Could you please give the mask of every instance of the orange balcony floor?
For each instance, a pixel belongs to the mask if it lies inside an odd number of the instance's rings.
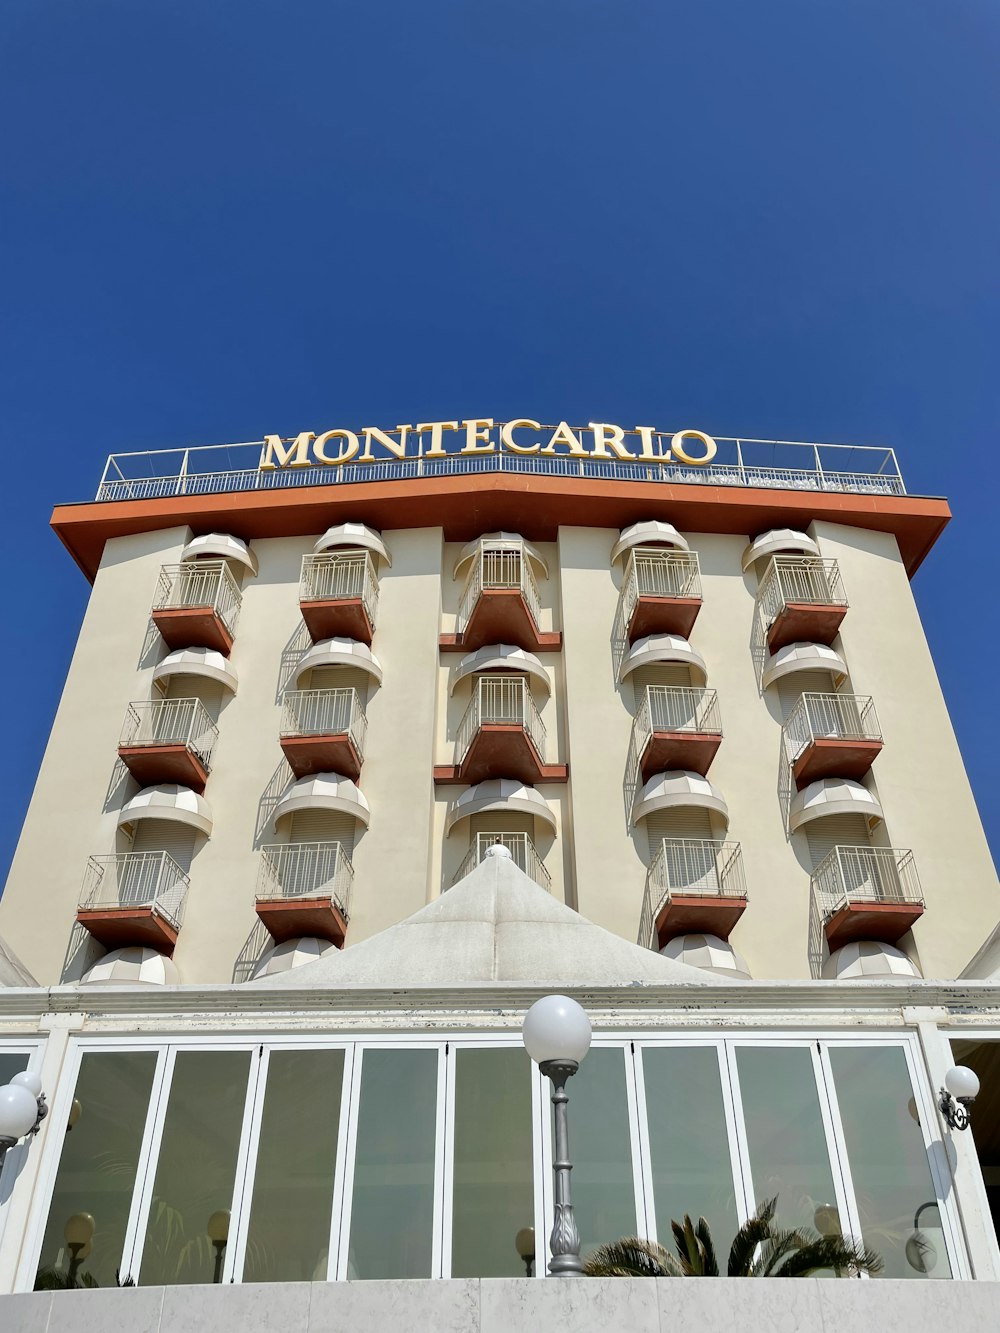
[[[562,645],[562,633],[539,630],[520,591],[516,589],[484,589],[480,594],[465,630],[460,634],[440,635],[439,645],[442,651],[457,651],[466,652],[494,643],[514,644],[528,651],[559,651]]]
[[[333,637],[347,637],[371,645],[375,627],[361,598],[345,598],[307,601],[300,601],[301,613],[314,642]]]
[[[823,924],[829,948],[831,952],[847,944],[861,940],[873,940],[894,945],[924,913],[923,904],[907,903],[883,903],[855,900],[836,910]]]
[[[333,733],[321,735],[281,737],[280,744],[283,752],[297,778],[323,772],[336,772],[357,781],[360,775],[363,758],[349,735],[344,733]]]
[[[276,943],[303,936],[323,938],[332,942],[338,947],[343,947],[347,929],[347,920],[329,894],[276,900],[257,900],[256,913]]]
[[[630,643],[652,634],[669,633],[688,637],[703,603],[700,598],[640,595],[631,616],[627,632]]]
[[[168,956],[172,955],[177,939],[177,930],[151,906],[121,908],[80,908],[76,919],[96,940],[109,950],[132,946],[148,946]]]
[[[180,649],[190,647],[207,647],[228,655],[233,645],[233,636],[219,615],[211,605],[198,607],[166,608],[152,610],[152,619],[165,643],[172,649]]]
[[[483,724],[475,734],[468,750],[461,763],[456,766],[434,766],[434,781],[439,784],[454,783],[474,784],[492,778],[514,778],[529,785],[539,782],[564,782],[568,780],[568,766],[544,763],[525,728],[517,725]]]
[[[677,893],[672,895],[657,917],[656,928],[659,949],[677,936],[694,932],[712,934],[726,941],[747,906],[746,897],[725,896],[689,895]]]
[[[793,642],[801,641],[831,644],[847,612],[847,607],[843,605],[788,602],[785,605],[767,631],[767,643],[770,654]]]
[[[826,777],[834,777],[858,780],[866,774],[883,747],[883,742],[876,740],[824,738],[814,739],[793,763],[793,776],[799,790],[819,779]]]
[[[190,787],[200,793],[204,791],[208,776],[208,771],[196,754],[183,744],[121,745],[118,750],[119,757],[132,775],[143,787],[166,783],[176,783]]]
[[[656,773],[679,769],[694,771],[704,776],[708,771],[721,743],[721,733],[704,733],[655,731],[647,743],[640,759],[640,767],[643,783]]]

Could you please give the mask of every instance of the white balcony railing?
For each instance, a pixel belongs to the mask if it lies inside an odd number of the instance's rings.
[[[621,593],[622,606],[625,622],[629,622],[640,597],[678,598],[701,598],[700,567],[697,552],[663,550],[653,547],[637,547],[630,551]]]
[[[788,760],[792,764],[815,740],[828,739],[881,742],[882,737],[872,698],[868,696],[815,692],[804,692],[783,725],[785,750]]]
[[[758,600],[766,624],[770,625],[789,603],[847,606],[837,560],[809,556],[775,555],[768,563],[759,585]]]
[[[318,601],[360,600],[373,626],[376,618],[379,595],[377,572],[370,553],[366,551],[345,553],[330,552],[304,556],[302,561],[300,587],[300,600],[305,602]]]
[[[88,861],[79,909],[89,911],[147,908],[177,930],[182,924],[189,877],[165,850],[93,856]]]
[[[912,852],[904,849],[840,845],[833,848],[814,873],[810,880],[824,918],[852,902],[923,905],[923,899]]]
[[[519,590],[537,629],[540,622],[540,600],[537,586],[529,561],[521,548],[511,545],[510,547],[481,550],[474,559],[462,596],[456,624],[457,632],[462,634],[468,625],[483,590]]]
[[[638,938],[639,945],[656,948],[656,921],[674,895],[734,899],[746,899],[747,895],[740,843],[731,841],[664,838],[653,859],[647,874]]]
[[[353,688],[290,691],[285,695],[279,734],[284,737],[348,734],[359,754],[363,756],[367,722],[358,691]]]
[[[351,861],[342,843],[331,841],[293,843],[270,845],[262,847],[256,897],[259,902],[289,900],[299,898],[329,898],[339,909],[345,920],[349,919],[351,892],[354,872]]]
[[[218,737],[218,729],[201,700],[184,698],[141,701],[129,704],[119,743],[119,747],[182,745],[197,757],[207,771]]]
[[[230,634],[234,634],[241,603],[241,592],[227,563],[223,560],[193,560],[181,564],[161,566],[153,610],[174,610],[210,607],[220,618]]]
[[[485,858],[488,848],[496,844],[502,844],[510,853],[514,864],[544,889],[551,890],[551,879],[528,834],[521,832],[476,833],[469,851],[452,880],[453,885],[465,877]]]
[[[546,729],[530,692],[526,679],[519,676],[482,676],[475,681],[471,701],[460,724],[456,744],[456,764],[462,762],[480,728],[485,725],[500,725],[521,726],[526,730],[540,758],[544,763],[546,748]]]

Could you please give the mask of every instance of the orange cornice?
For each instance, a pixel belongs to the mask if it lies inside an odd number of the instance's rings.
[[[50,524],[92,582],[109,538],[173,527],[190,527],[196,535],[221,530],[246,540],[320,533],[335,522],[360,521],[381,529],[441,526],[448,541],[467,541],[489,530],[514,530],[535,541],[553,541],[560,526],[622,528],[641,519],[666,519],[682,531],[739,534],[749,538],[775,526],[805,527],[815,519],[894,534],[908,573],[912,576],[952,515],[946,500],[934,497],[861,495],[844,493],[618,481],[510,473],[447,476],[153,499],[59,505],[54,510]]]

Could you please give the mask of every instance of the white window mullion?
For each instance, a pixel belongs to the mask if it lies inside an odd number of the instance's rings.
[[[342,1193],[340,1201],[339,1230],[337,1224],[338,1217],[335,1198],[333,1234],[337,1236],[336,1244],[331,1243],[328,1280],[346,1280],[349,1258],[349,1243],[358,1129],[358,1119],[364,1051],[364,1047],[355,1047],[350,1079],[345,1066],[345,1092],[347,1100],[346,1126],[347,1132],[344,1145]],[[344,1113],[344,1101],[342,1097],[342,1117]]]
[[[735,1138],[735,1152],[731,1141],[734,1163],[734,1188],[738,1228],[756,1212],[756,1202],[749,1153],[749,1147],[737,1066],[735,1044],[725,1041],[722,1056],[723,1092],[724,1098],[728,1096],[727,1119],[731,1126],[731,1133]]]
[[[450,1276],[451,1262],[450,1232],[451,1228],[454,1136],[445,1132],[454,1127],[454,1079],[450,1072],[454,1059],[454,1045],[446,1056],[446,1048],[443,1044],[438,1050],[438,1056],[434,1172],[433,1234],[431,1276]],[[450,1142],[450,1148],[446,1153],[446,1147]]]
[[[160,1148],[177,1050],[169,1047],[159,1050],[157,1064],[138,1162],[136,1180],[125,1238],[121,1271],[121,1281],[131,1278],[137,1286]]]
[[[270,1055],[270,1050],[262,1048],[249,1079],[237,1160],[238,1164],[231,1207],[230,1232],[221,1279],[224,1283],[242,1280],[250,1213],[250,1206],[255,1178],[261,1125]]]
[[[534,1273],[535,1278],[546,1277],[548,1240],[547,1219],[550,1215],[551,1166],[546,1167],[546,1146],[545,1113],[548,1104],[544,1086],[548,1081],[542,1077],[535,1062],[531,1060],[530,1069],[531,1083],[534,1192],[533,1224],[535,1235],[535,1250]]]
[[[862,1242],[861,1223],[845,1144],[843,1128],[827,1051],[823,1044],[815,1043],[811,1050],[819,1097],[819,1101],[839,1216],[841,1220],[841,1230],[845,1239]],[[866,1279],[868,1274],[860,1274]]]
[[[630,1131],[630,1140],[635,1196],[636,1236],[654,1239],[657,1233],[647,1124],[645,1091],[640,1050],[636,1051],[635,1042],[630,1042],[625,1051],[626,1092]]]

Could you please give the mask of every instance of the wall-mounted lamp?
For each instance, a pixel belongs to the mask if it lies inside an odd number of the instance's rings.
[[[917,1210],[914,1219],[914,1229],[905,1245],[905,1256],[909,1266],[919,1273],[930,1273],[937,1264],[937,1251],[933,1245],[919,1228],[919,1220],[922,1212],[930,1208],[938,1209],[938,1204],[935,1199],[922,1204]]]
[[[945,1085],[939,1092],[939,1108],[950,1129],[966,1130],[970,1123],[969,1108],[980,1091],[980,1080],[973,1070],[964,1066],[955,1066],[949,1070],[945,1077]]]
[[[42,1121],[49,1112],[39,1076],[35,1073],[23,1072],[13,1076],[9,1083],[0,1087],[0,1169],[7,1151],[23,1137],[36,1134]]]

